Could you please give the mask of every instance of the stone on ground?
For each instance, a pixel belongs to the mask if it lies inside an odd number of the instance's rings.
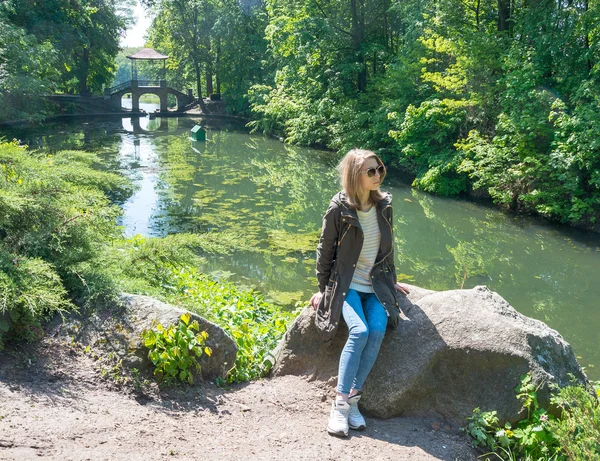
[[[151,373],[154,367],[148,357],[148,350],[144,345],[141,335],[144,330],[152,328],[155,323],[160,323],[166,328],[172,325],[177,325],[181,316],[185,311],[147,296],[123,294],[120,299],[121,305],[96,309],[89,316],[83,315],[71,319],[64,325],[62,334],[68,334],[85,346],[97,347],[107,353],[111,353],[128,368],[136,368],[143,373]],[[197,320],[201,330],[209,333],[205,344],[213,350],[211,356],[204,354],[200,357],[201,375],[207,379],[226,375],[227,371],[234,365],[237,349],[235,342],[228,336],[222,328],[194,313],[190,313],[191,321]]]
[[[515,389],[520,383],[521,376],[531,372],[534,383],[539,385],[540,404],[548,405],[550,382],[565,386],[572,383],[571,376],[578,382],[585,382],[586,378],[569,344],[554,330],[543,323],[520,314],[499,295],[482,285],[473,289],[433,292],[414,286],[402,306],[404,317],[397,329],[388,330],[376,363],[365,385],[361,405],[367,414],[379,417],[439,415],[461,425],[477,406],[484,411],[497,410],[500,420],[515,422],[523,417],[521,405],[515,396]],[[274,376],[302,375],[336,384],[337,368],[340,354],[347,337],[347,329],[344,325],[331,343],[323,343],[314,324],[314,310],[308,307],[300,314],[275,351],[276,363],[272,372]]]

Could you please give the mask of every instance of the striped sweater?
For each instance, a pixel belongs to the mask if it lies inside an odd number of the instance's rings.
[[[368,212],[364,212],[357,210],[358,219],[363,231],[364,237],[362,249],[355,269],[350,288],[360,292],[369,293],[374,293],[369,276],[379,250],[381,238],[376,212],[376,208],[374,205]]]

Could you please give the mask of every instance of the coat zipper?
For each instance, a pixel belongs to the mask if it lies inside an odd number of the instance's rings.
[[[351,226],[351,224],[348,224],[346,230],[339,241],[338,242],[338,248],[341,244],[344,238],[349,230]]]

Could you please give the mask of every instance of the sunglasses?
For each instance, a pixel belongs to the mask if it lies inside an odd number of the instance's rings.
[[[385,172],[385,168],[384,165],[379,165],[378,167],[374,168],[368,168],[367,170],[361,171],[361,174],[365,175],[365,174],[370,178],[374,177],[376,173],[380,176]]]

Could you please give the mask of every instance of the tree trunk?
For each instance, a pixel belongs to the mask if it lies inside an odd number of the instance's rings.
[[[511,4],[510,0],[498,0],[497,5],[498,3],[498,22],[497,27],[498,31],[505,31],[510,29],[510,20]]]
[[[589,32],[586,32],[584,45],[586,50],[587,56],[588,56],[586,60],[588,74],[588,76],[591,71],[593,67],[592,62],[590,58],[590,36]],[[589,9],[589,1],[587,0],[584,3],[584,10],[587,12]]]
[[[221,93],[220,88],[220,76],[221,66],[220,62],[221,54],[221,47],[220,38],[217,38],[216,55],[216,67],[215,71],[216,87],[216,91],[219,95]]]
[[[207,52],[206,53],[207,57],[206,62],[206,90],[207,98],[211,96],[213,92],[213,70],[211,54],[210,55],[211,49],[210,38],[208,38],[206,42],[207,43],[206,48]]]
[[[83,96],[87,94],[87,79],[89,72],[89,50],[86,46],[83,51],[82,59],[77,74],[79,81],[79,94]]]
[[[206,76],[206,86],[207,90],[206,91],[207,97],[211,97],[209,96],[213,94],[213,78],[211,66],[207,63]]]
[[[360,65],[360,69],[357,75],[357,88],[358,92],[362,92],[366,90],[366,73],[367,75],[366,61],[362,49],[362,44],[364,37],[364,0],[352,0],[351,4],[352,12],[352,35],[353,47],[356,54],[356,58]],[[360,1],[360,7],[358,4]]]
[[[198,62],[194,62],[196,76],[197,86],[197,92],[199,104],[200,108],[203,113],[207,113],[207,109],[202,96],[201,77],[201,73],[200,66]]]

